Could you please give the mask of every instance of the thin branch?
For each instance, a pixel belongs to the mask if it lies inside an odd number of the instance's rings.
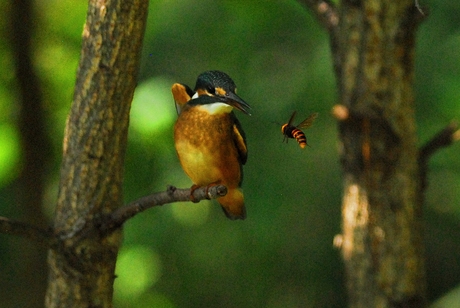
[[[51,244],[53,237],[51,230],[46,230],[26,223],[15,221],[9,219],[4,217],[0,217],[0,233],[6,234],[19,235],[31,240],[47,244]]]
[[[99,230],[103,233],[107,233],[119,227],[125,222],[139,213],[153,207],[175,202],[188,201],[198,202],[207,199],[214,199],[227,195],[227,188],[222,185],[208,187],[200,187],[194,190],[191,196],[191,189],[179,189],[170,185],[166,191],[157,193],[140,198],[116,210],[102,219]],[[29,224],[8,219],[0,216],[0,234],[5,234],[18,235],[28,239],[49,245],[52,248],[57,246],[57,239],[54,235],[52,229],[44,229]]]
[[[419,152],[419,156],[422,161],[426,161],[438,150],[444,147],[446,147],[459,140],[460,139],[460,135],[459,122],[453,121],[447,126],[443,129],[430,140],[423,146],[421,148]]]
[[[415,6],[420,13],[424,16],[425,14],[420,5],[419,0],[415,0]]]
[[[339,21],[340,20],[339,13],[335,4],[330,0],[297,0],[302,4],[308,8],[316,17],[318,21],[323,27],[327,29],[329,33],[329,37],[330,47],[332,55],[333,65],[336,76],[342,76],[342,68],[343,64],[339,50],[341,50],[340,44]]]
[[[194,190],[191,196],[191,189],[179,189],[173,186],[168,186],[166,191],[157,193],[140,198],[116,210],[104,218],[101,224],[100,229],[101,232],[109,232],[119,227],[129,219],[133,217],[137,214],[155,206],[161,206],[170,203],[184,201],[189,201],[198,202],[207,199],[214,199],[227,195],[227,188],[222,185],[215,185],[217,186],[205,187],[200,187]]]
[[[308,7],[315,15],[321,24],[327,29],[331,32],[335,32],[338,27],[339,21],[339,16],[335,5],[332,1],[326,0],[299,0],[300,3]]]
[[[460,133],[459,122],[453,121],[438,133],[430,140],[424,145],[420,148],[419,153],[419,158],[418,160],[421,178],[422,189],[426,188],[426,178],[428,166],[428,162],[432,155],[441,148],[446,147],[459,140],[460,140]]]

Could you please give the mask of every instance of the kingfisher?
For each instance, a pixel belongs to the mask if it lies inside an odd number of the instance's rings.
[[[233,220],[246,218],[246,213],[243,194],[241,188],[243,173],[242,166],[247,162],[247,148],[245,136],[240,123],[233,112],[234,107],[246,114],[250,115],[250,106],[236,94],[236,85],[227,74],[220,71],[207,71],[198,76],[195,87],[193,91],[185,85],[179,84],[174,84],[172,90],[179,115],[174,127],[174,136],[175,146],[182,168],[194,184],[191,191],[202,186],[210,187],[216,185],[226,185],[228,194],[217,199],[227,217]]]

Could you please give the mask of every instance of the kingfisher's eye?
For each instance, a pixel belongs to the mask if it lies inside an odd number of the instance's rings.
[[[213,87],[208,87],[207,90],[208,93],[214,95],[216,94],[215,88]]]

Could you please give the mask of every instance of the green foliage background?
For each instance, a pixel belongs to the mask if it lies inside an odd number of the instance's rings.
[[[198,74],[206,70],[217,69],[227,72],[237,84],[239,95],[253,107],[253,117],[237,114],[246,132],[249,152],[243,185],[248,213],[247,221],[228,221],[217,204],[211,202],[175,204],[149,210],[129,221],[124,228],[124,242],[119,256],[115,289],[115,307],[345,307],[346,303],[342,262],[331,241],[340,232],[341,182],[336,123],[329,113],[337,98],[327,36],[311,14],[296,1],[158,1],[151,1],[138,88],[133,102],[125,174],[125,202],[147,194],[165,189],[168,184],[186,188],[192,184],[181,169],[173,145],[172,130],[176,115],[170,87],[176,81],[193,87]],[[34,60],[44,90],[48,123],[46,128],[54,143],[54,162],[49,171],[44,210],[52,221],[57,191],[63,131],[72,97],[86,8],[85,1],[49,0],[37,2]],[[430,14],[418,31],[416,62],[416,103],[420,145],[453,119],[460,120],[460,1],[429,1],[424,4]],[[433,300],[460,283],[460,240],[460,173],[459,144],[432,157],[425,209],[429,288],[429,297]],[[18,110],[16,84],[11,50],[7,40],[8,27],[6,13],[0,13],[1,40],[0,51],[0,215],[21,220],[20,205],[15,204],[15,180],[21,168],[21,152],[16,120]],[[319,118],[306,133],[310,146],[302,151],[293,140],[283,145],[279,122],[284,123],[295,109],[300,120],[313,112],[319,112]],[[21,258],[8,248],[12,239],[0,235],[0,288],[6,291],[14,281],[13,258]],[[1,1],[0,12],[7,12],[9,4]]]

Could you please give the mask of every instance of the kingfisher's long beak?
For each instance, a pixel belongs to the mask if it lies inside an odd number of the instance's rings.
[[[242,99],[239,96],[232,92],[227,92],[226,96],[226,103],[243,112],[248,115],[251,115],[250,111],[251,107]]]

